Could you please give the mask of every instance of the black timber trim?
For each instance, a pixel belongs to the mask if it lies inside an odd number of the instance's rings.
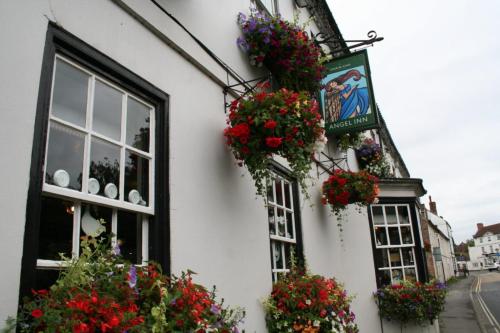
[[[398,197],[386,197],[384,198],[379,198],[378,204],[382,205],[401,204],[408,204],[410,209],[410,214],[412,221],[412,229],[414,237],[415,247],[415,258],[419,282],[428,282],[428,273],[426,265],[426,259],[425,252],[422,246],[421,233],[420,218],[418,210],[417,198],[413,197],[404,198]],[[372,247],[375,272],[375,278],[377,275],[378,269],[376,265],[376,249],[373,228],[373,221],[371,208],[371,204],[368,208],[368,214]],[[376,278],[377,288],[381,287],[380,281]]]
[[[29,186],[26,210],[26,216],[21,273],[19,300],[28,295],[36,280],[36,264],[38,253],[38,243],[42,192],[43,170],[49,115],[49,109],[53,70],[55,55],[60,54],[77,62],[99,75],[140,97],[154,106],[156,123],[155,132],[155,214],[149,226],[149,258],[159,263],[166,274],[170,274],[170,218],[169,207],[170,203],[169,180],[169,95],[165,93],[156,87],[67,31],[49,22],[47,32],[41,72],[34,131],[31,161]]]

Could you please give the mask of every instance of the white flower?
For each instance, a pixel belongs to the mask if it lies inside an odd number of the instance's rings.
[[[308,305],[311,305],[311,301],[312,300],[308,299],[304,302]]]
[[[315,320],[313,323],[314,328],[315,327],[319,327],[320,325],[320,321],[319,320]]]

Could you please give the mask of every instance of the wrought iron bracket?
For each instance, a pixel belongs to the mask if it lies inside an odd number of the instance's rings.
[[[382,37],[378,37],[376,32],[374,30],[370,30],[367,34],[368,39],[354,40],[344,40],[344,42],[349,43],[357,43],[344,48],[331,50],[332,53],[335,53],[355,48],[366,45],[372,45],[385,39]],[[317,46],[319,46],[322,44],[327,44],[331,42],[340,42],[342,41],[340,37],[336,35],[325,36],[322,32],[315,34],[311,31],[311,36]]]
[[[271,75],[267,75],[265,76],[250,80],[231,85],[226,85],[223,89],[224,103],[225,114],[230,106],[232,104],[228,102],[228,93],[235,97],[235,101],[243,98],[249,94],[254,91],[258,84],[271,80]]]
[[[339,169],[344,170],[349,169],[347,163],[347,157],[337,158],[333,158],[322,152],[319,154],[315,154],[312,158],[315,163],[323,170],[320,175],[325,173],[332,174],[334,173],[334,170]],[[341,164],[346,166],[342,168]]]

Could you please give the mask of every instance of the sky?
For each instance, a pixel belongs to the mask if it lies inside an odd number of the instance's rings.
[[[451,224],[456,244],[469,238],[476,232],[476,223],[492,224],[500,223],[500,146],[499,142],[500,118],[500,79],[500,1],[494,0],[421,0],[417,1],[399,0],[328,0],[331,10],[345,40],[356,39],[365,39],[368,31],[375,30],[384,40],[367,49],[368,51],[375,97],[390,131],[391,135],[413,178],[422,178],[427,192],[422,200],[428,208],[429,194],[436,203],[438,214]]]

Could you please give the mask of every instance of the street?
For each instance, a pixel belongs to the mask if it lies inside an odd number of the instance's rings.
[[[477,277],[477,282],[475,286],[476,295],[482,310],[486,317],[487,321],[484,325],[489,328],[488,332],[500,333],[500,327],[500,272],[496,271],[494,272],[481,272]]]
[[[468,276],[449,286],[444,312],[440,316],[439,320],[441,333],[500,333],[500,326],[498,323],[500,320],[500,272],[494,272],[482,271],[480,272],[473,272]]]

